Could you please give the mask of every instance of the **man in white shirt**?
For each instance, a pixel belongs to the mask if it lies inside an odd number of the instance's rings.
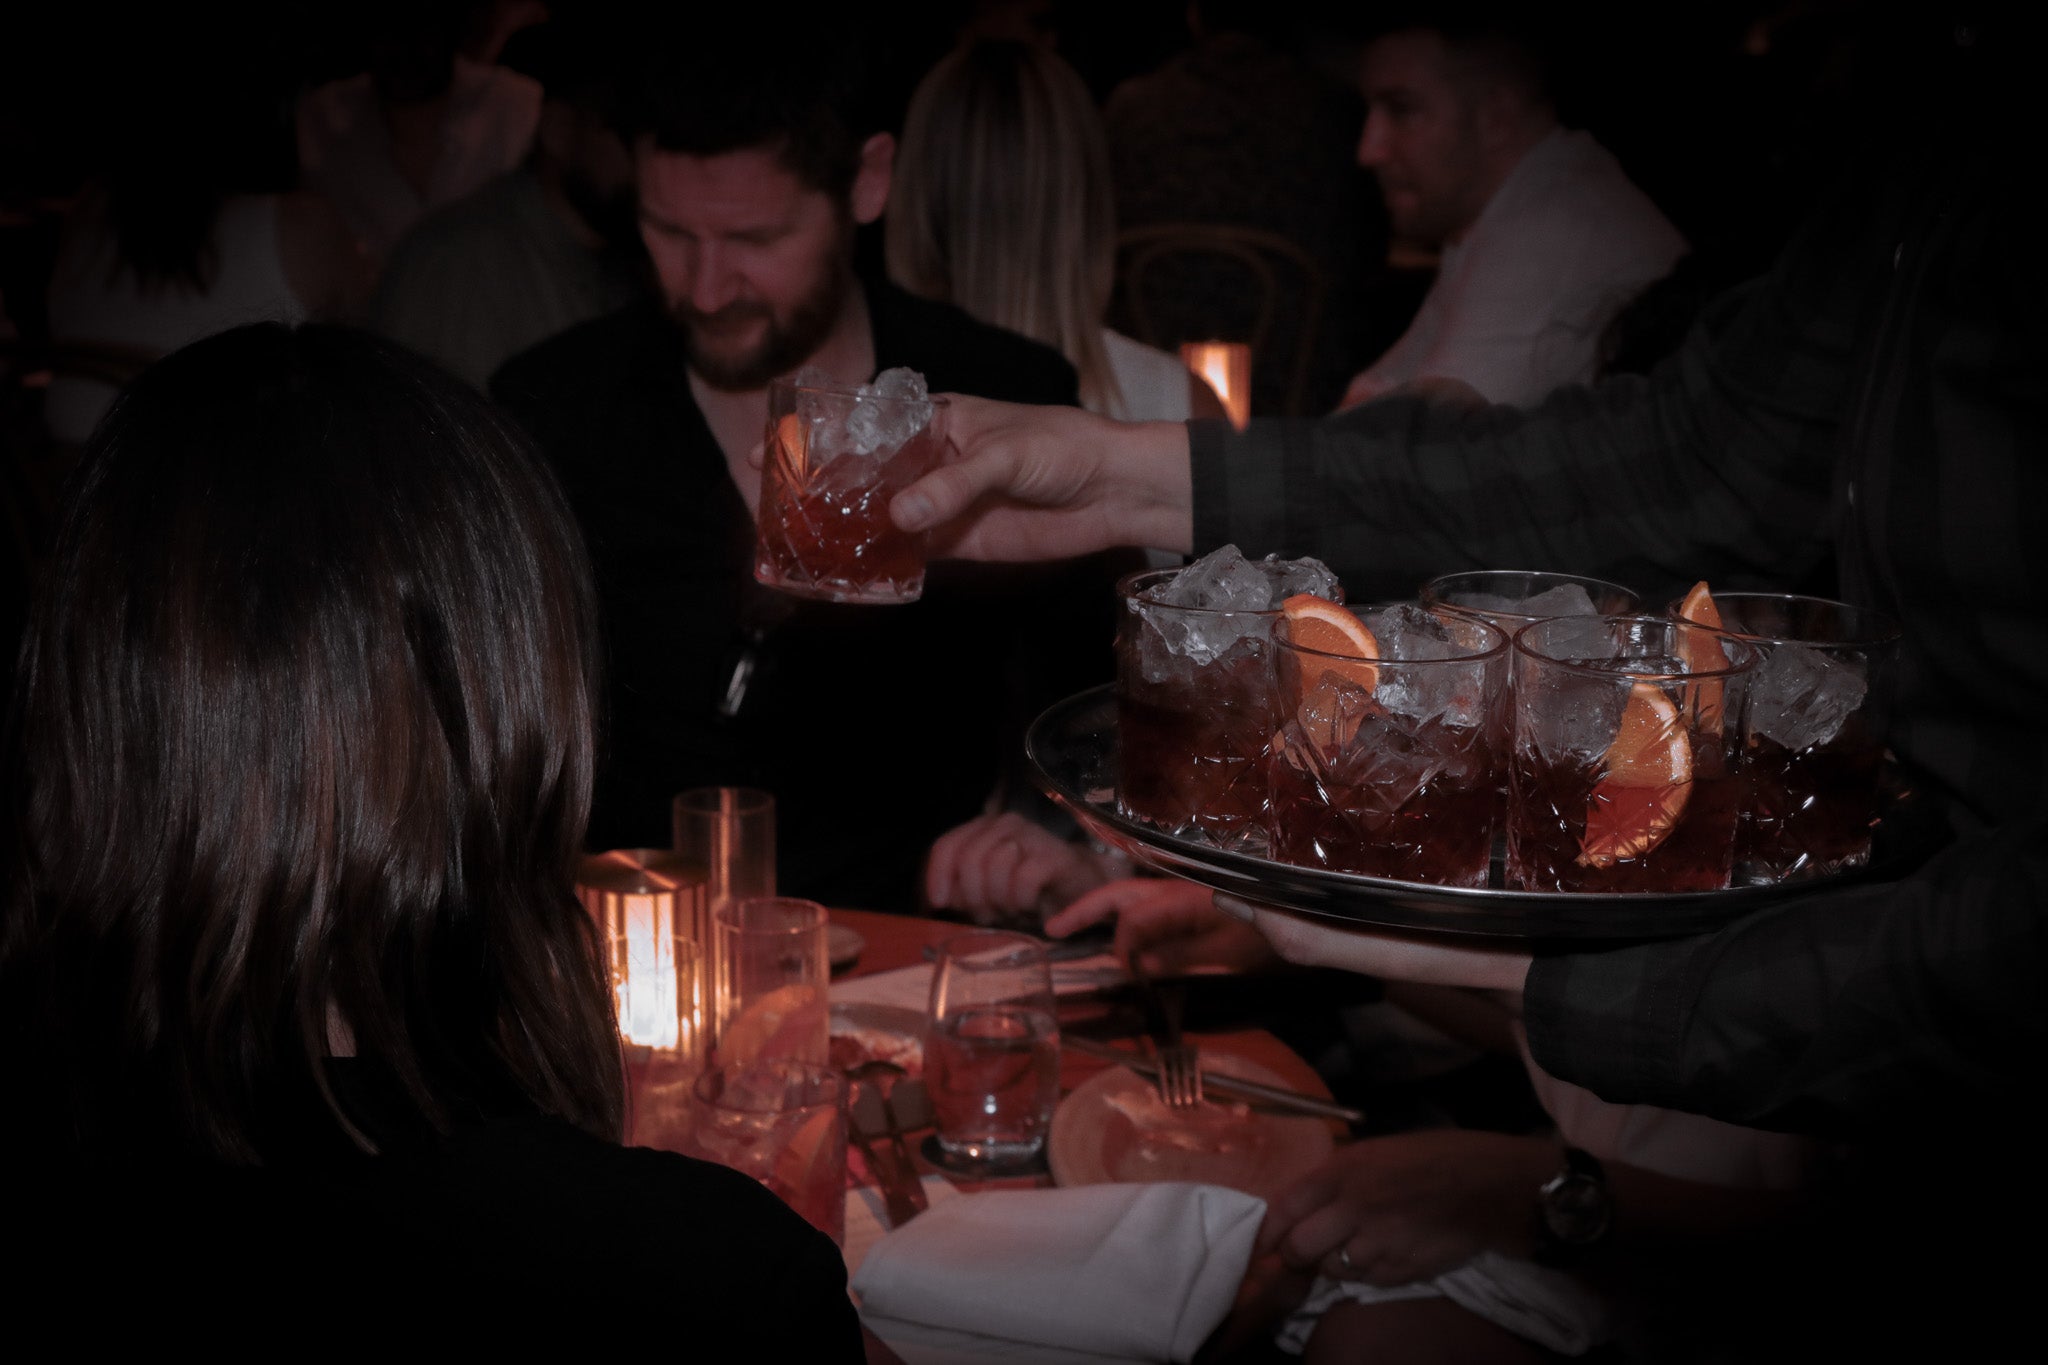
[[[1641,289],[1666,275],[1688,249],[1685,239],[1588,133],[1562,127],[1547,87],[1540,46],[1499,14],[1467,6],[1458,13],[1402,21],[1367,44],[1362,74],[1369,110],[1357,157],[1378,178],[1396,240],[1440,252],[1437,277],[1407,330],[1379,360],[1353,379],[1339,407],[1347,407],[1398,388],[1431,388],[1518,406],[1534,405],[1556,386],[1594,379],[1601,331]]]

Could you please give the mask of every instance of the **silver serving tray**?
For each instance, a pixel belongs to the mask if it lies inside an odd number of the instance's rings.
[[[1635,940],[1684,936],[1707,931],[1792,896],[1855,881],[1901,875],[1939,841],[1921,801],[1888,782],[1869,866],[1854,871],[1784,883],[1685,893],[1582,893],[1517,891],[1503,888],[1498,856],[1487,888],[1444,887],[1298,866],[1175,836],[1120,814],[1116,806],[1116,709],[1113,686],[1105,685],[1071,696],[1042,712],[1026,733],[1026,754],[1039,784],[1093,836],[1145,865],[1230,895],[1314,916],[1387,928],[1524,939]]]

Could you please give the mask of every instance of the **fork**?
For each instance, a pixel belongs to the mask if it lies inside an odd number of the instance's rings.
[[[1171,1007],[1156,984],[1139,968],[1135,950],[1126,955],[1126,967],[1140,989],[1150,1024],[1150,1044],[1157,1071],[1154,1084],[1162,1100],[1170,1109],[1187,1109],[1199,1105],[1203,1098],[1203,1083],[1197,1048],[1183,1040],[1180,1028],[1178,998]]]

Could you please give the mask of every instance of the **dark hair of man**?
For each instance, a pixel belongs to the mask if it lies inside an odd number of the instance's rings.
[[[629,142],[648,136],[656,149],[706,158],[739,151],[770,149],[801,182],[838,200],[849,195],[866,138],[884,127],[876,91],[870,90],[861,28],[851,18],[821,8],[758,5],[708,11],[702,7],[674,7],[685,23],[671,19],[639,46],[624,101],[622,132]]]
[[[571,889],[592,783],[595,598],[586,553],[556,485],[521,437],[479,394],[410,355],[358,331],[261,323],[193,344],[143,373],[104,421],[81,460],[21,652],[0,795],[0,1075],[8,1076],[11,1141],[50,1148],[147,1151],[242,1163],[288,1162],[314,1133],[379,1148],[377,1117],[344,1111],[325,1059],[348,1051],[396,1102],[394,1135],[439,1128],[476,1111],[534,1107],[615,1139],[622,1119],[621,1058],[594,928]]]
[[[1558,46],[1564,39],[1565,21],[1545,12],[1545,7],[1504,0],[1410,0],[1376,9],[1372,37],[1417,29],[1437,33],[1468,77],[1484,85],[1517,86],[1538,102],[1554,102]]]

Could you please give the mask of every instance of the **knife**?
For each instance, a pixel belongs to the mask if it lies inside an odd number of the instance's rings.
[[[901,1227],[928,1206],[922,1184],[895,1125],[888,1095],[874,1081],[864,1079],[856,1081],[854,1100],[849,1106],[847,1129],[883,1193],[890,1228]],[[872,1139],[870,1118],[878,1116],[869,1111],[878,1108],[887,1118],[881,1132],[894,1137],[894,1147],[886,1163]]]
[[[1289,1110],[1320,1117],[1337,1119],[1349,1124],[1362,1124],[1366,1116],[1359,1110],[1316,1097],[1204,1068],[1202,1073],[1204,1089],[1223,1095],[1230,1095],[1261,1106]],[[1156,1079],[1157,1066],[1149,1057],[1126,1049],[1069,1034],[1062,1037],[1062,1045],[1082,1054],[1118,1063],[1143,1076]]]

